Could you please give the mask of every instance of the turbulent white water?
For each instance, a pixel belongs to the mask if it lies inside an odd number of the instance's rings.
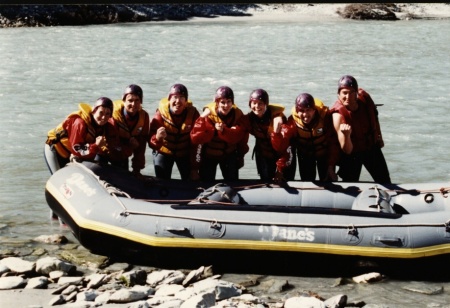
[[[253,89],[261,87],[268,91],[271,102],[285,104],[288,114],[297,94],[307,91],[330,107],[336,98],[336,84],[341,75],[350,74],[356,77],[360,85],[370,93],[379,107],[381,125],[385,141],[384,151],[393,181],[397,183],[413,183],[450,180],[450,125],[448,119],[450,111],[450,20],[422,20],[387,22],[380,21],[364,22],[347,20],[311,22],[241,21],[225,22],[212,20],[207,22],[151,23],[72,27],[0,29],[0,113],[3,117],[0,126],[0,168],[0,225],[6,225],[0,232],[0,240],[11,243],[25,241],[37,235],[60,230],[48,222],[48,208],[44,196],[44,186],[49,175],[42,153],[47,131],[55,126],[82,101],[90,103],[102,95],[118,100],[127,84],[136,83],[144,88],[144,107],[152,115],[160,99],[166,95],[171,85],[180,82],[188,87],[191,101],[200,109],[211,100],[216,89],[223,84],[233,88],[238,106],[248,111],[248,96]],[[241,177],[256,178],[255,164],[248,152]],[[446,302],[440,297],[427,298],[423,295],[413,295],[408,303]],[[151,151],[147,150],[146,174],[153,175]],[[371,180],[367,174],[363,174],[363,180]]]

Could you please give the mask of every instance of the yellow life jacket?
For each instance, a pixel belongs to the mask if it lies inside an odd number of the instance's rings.
[[[79,110],[72,113],[62,122],[55,128],[50,130],[48,134],[47,144],[53,145],[59,155],[64,158],[68,158],[70,157],[72,145],[70,143],[67,132],[64,127],[64,124],[68,118],[75,117],[80,117],[87,125],[88,130],[85,141],[87,143],[94,143],[96,138],[95,134],[95,130],[92,125],[91,118],[91,106],[85,103],[79,103]]]
[[[295,105],[293,106],[291,111],[292,117],[296,125],[298,136],[296,142],[297,151],[305,155],[312,156],[321,157],[326,154],[326,146],[325,117],[327,113],[328,109],[321,100],[314,98],[315,108],[317,110],[317,114],[318,118],[313,120],[315,121],[314,127],[310,128],[306,127],[302,121],[298,116]]]
[[[206,156],[211,156],[221,158],[227,154],[234,152],[237,148],[237,144],[229,144],[218,137],[215,134],[211,141],[203,146]],[[204,107],[204,109],[207,108],[211,111],[208,117],[214,123],[223,123],[223,120],[219,116],[216,109],[216,102],[211,102]],[[234,103],[230,112],[234,112],[234,117],[232,125],[235,125],[238,121],[243,115],[243,113]]]
[[[255,137],[256,141],[255,142],[255,147],[254,152],[257,147],[259,151],[261,151],[262,156],[268,158],[274,158],[276,155],[271,142],[271,134],[273,131],[273,118],[280,116],[284,117],[283,113],[285,109],[283,105],[277,104],[268,104],[268,110],[270,113],[270,123],[267,131],[260,130],[259,124],[251,120],[250,120],[252,128],[251,134]]]
[[[196,113],[196,109],[193,105],[192,101],[188,100],[186,110],[187,110],[185,118],[181,127],[176,126],[170,114],[169,107],[169,102],[167,98],[164,98],[160,101],[158,109],[164,122],[164,126],[166,130],[167,134],[163,146],[158,150],[161,152],[169,155],[173,155],[177,157],[181,157],[189,155],[190,143],[190,132],[194,125],[195,120],[194,117]]]
[[[124,105],[122,100],[117,100],[113,102],[114,106],[113,117],[118,126],[119,133],[120,139],[130,139],[131,137],[135,137],[140,135],[143,129],[145,124],[145,120],[147,112],[141,108],[138,113],[139,113],[139,117],[137,122],[135,126],[130,130],[127,124],[123,111]]]

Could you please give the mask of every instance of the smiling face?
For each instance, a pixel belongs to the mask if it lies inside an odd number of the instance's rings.
[[[339,90],[338,97],[339,100],[347,109],[352,110],[356,110],[358,106],[357,105],[357,92],[352,88],[346,87]]]
[[[99,106],[94,110],[93,115],[93,117],[96,123],[100,126],[102,126],[106,124],[111,116],[112,113],[110,109],[106,107],[100,106]]]
[[[170,110],[173,114],[178,115],[179,115],[186,109],[187,103],[186,97],[183,95],[176,94],[172,94],[170,97],[169,104]]]
[[[130,93],[131,94],[127,94],[124,101],[124,107],[127,113],[133,116],[141,109],[142,102],[141,98],[137,95]]]
[[[217,112],[222,115],[226,115],[232,110],[233,102],[231,99],[224,98],[220,98],[216,100]]]
[[[301,119],[304,124],[308,124],[311,123],[314,118],[316,110],[314,108],[306,107],[297,107],[296,110],[297,116]]]
[[[259,118],[262,118],[267,109],[267,105],[261,100],[257,99],[252,99],[250,102],[250,108],[253,113]]]

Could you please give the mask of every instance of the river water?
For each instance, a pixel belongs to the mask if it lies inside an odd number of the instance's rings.
[[[402,183],[450,181],[450,125],[448,119],[450,112],[450,20],[372,21],[331,20],[327,21],[223,21],[219,20],[63,27],[0,29],[0,112],[3,116],[0,126],[0,237],[2,247],[27,244],[38,234],[70,233],[48,220],[49,212],[44,196],[45,183],[49,176],[43,157],[43,147],[47,131],[54,127],[81,102],[93,103],[100,95],[118,99],[127,85],[133,83],[141,85],[144,91],[144,107],[152,116],[159,101],[174,83],[183,83],[188,87],[190,98],[199,109],[211,100],[217,87],[228,84],[235,92],[235,101],[244,111],[248,110],[248,96],[253,89],[261,87],[268,91],[271,102],[284,104],[289,112],[297,94],[306,91],[330,106],[336,99],[336,84],[341,75],[350,74],[356,77],[360,86],[368,91],[379,106],[380,120],[385,143],[384,151],[393,182]],[[444,285],[444,294],[430,296],[406,291],[400,287],[413,281],[393,281],[350,290],[322,289],[325,282],[318,277],[300,278],[311,289],[321,286],[321,292],[349,294],[349,300],[363,300],[392,307],[426,307],[450,302],[450,279],[437,285]],[[246,165],[241,172],[241,178],[257,178],[254,162],[247,153]],[[148,149],[144,174],[153,175],[151,153]],[[361,180],[371,180],[366,172]]]

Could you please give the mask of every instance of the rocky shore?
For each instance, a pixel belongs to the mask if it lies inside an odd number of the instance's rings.
[[[77,26],[97,24],[109,24],[131,22],[187,21],[197,18],[205,18],[210,19],[220,17],[251,17],[266,13],[286,13],[296,18],[304,16],[314,17],[323,14],[345,19],[368,20],[387,20],[391,21],[427,18],[448,18],[450,7],[449,3],[433,3],[429,4],[417,3],[363,3],[341,4],[308,4],[303,4],[151,4],[139,5],[135,4],[81,5],[0,5],[0,27],[33,27],[56,26]]]
[[[193,269],[168,269],[113,260],[107,257],[93,254],[61,234],[39,236],[34,239],[35,246],[16,248],[4,248],[0,250],[0,307],[27,307],[31,308],[59,306],[68,307],[173,307],[237,307],[242,308],[259,307],[285,308],[298,307],[324,308],[355,307],[382,307],[359,300],[353,301],[344,293],[356,285],[363,284],[380,283],[389,278],[376,271],[370,271],[350,277],[331,278],[329,287],[336,290],[334,295],[323,296],[318,285],[313,289],[306,289],[300,285],[298,281],[292,281],[284,277],[276,278],[261,274],[236,275],[216,273],[214,266],[206,265]],[[442,285],[431,287],[426,284],[413,283],[403,288],[408,291],[430,295],[440,294],[444,292]]]
[[[264,276],[255,277],[246,281],[232,282],[223,280],[219,274],[215,274],[212,266],[202,266],[194,270],[171,270],[142,266],[136,266],[126,263],[110,263],[107,257],[92,255],[81,247],[68,241],[63,235],[42,235],[34,240],[50,246],[46,249],[42,247],[28,252],[23,251],[4,250],[0,251],[0,292],[2,306],[12,304],[5,301],[6,295],[16,296],[23,292],[23,300],[18,301],[14,297],[14,303],[21,302],[22,306],[27,303],[33,304],[34,308],[60,305],[82,307],[96,307],[112,304],[130,307],[211,307],[296,307],[304,305],[311,307],[363,307],[365,303],[348,303],[346,294],[338,294],[326,299],[315,293],[297,290],[298,296],[283,298],[282,293],[293,288],[288,281],[276,281],[266,284],[264,294],[272,293],[274,297],[256,297],[252,289],[259,288]],[[379,280],[383,277],[375,272],[357,277],[348,283],[365,283]],[[42,294],[28,292],[31,290],[43,290]],[[14,291],[5,295],[6,290]],[[34,294],[34,299],[30,298],[29,294]],[[342,279],[337,284],[345,283]]]

